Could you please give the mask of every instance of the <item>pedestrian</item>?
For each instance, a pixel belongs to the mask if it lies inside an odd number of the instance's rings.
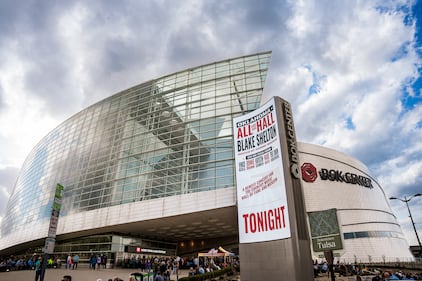
[[[157,272],[157,274],[155,278],[154,277],[153,281],[164,281],[164,279],[161,273],[162,272]]]
[[[93,253],[90,258],[90,265],[92,270],[96,270],[95,269],[97,262],[97,258]]]
[[[104,254],[101,260],[101,262],[103,266],[104,269],[108,268],[107,267],[107,258],[106,254]]]
[[[35,281],[38,281],[39,277],[40,279],[42,268],[43,258],[40,256],[35,263]]]
[[[158,258],[155,258],[153,264],[152,263],[153,275],[153,280],[155,281],[156,276],[160,269],[159,261]]]
[[[388,271],[384,271],[382,277],[384,278],[381,280],[386,280],[384,281],[390,280],[390,278],[392,274]]]
[[[72,262],[73,264],[72,257],[69,255],[71,254],[69,254],[66,260],[66,269],[68,270],[72,269]]]
[[[72,259],[73,261],[73,269],[77,269],[79,261],[79,259],[80,259],[78,254],[75,254]]]
[[[67,275],[63,276],[63,277],[62,281],[72,281],[72,277],[70,275]]]
[[[102,261],[102,257],[100,254],[97,258],[97,270],[100,270]]]

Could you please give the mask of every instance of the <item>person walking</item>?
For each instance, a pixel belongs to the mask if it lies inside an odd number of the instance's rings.
[[[92,254],[94,255],[91,255],[90,260],[90,265],[92,270],[95,270],[96,268],[97,263],[97,259],[96,255]]]
[[[35,263],[35,281],[38,281],[41,275],[42,269],[43,259],[40,255]]]
[[[79,259],[80,259],[78,254],[75,254],[72,259],[73,261],[73,266],[72,264],[73,269],[77,269],[79,261]]]
[[[66,269],[68,270],[72,269],[72,262],[73,264],[72,257],[71,258],[70,253],[67,257],[66,262]]]
[[[159,262],[158,258],[155,258],[153,264],[152,263],[153,275],[153,279],[154,281],[156,277],[158,272],[159,272],[160,268]]]
[[[102,257],[100,254],[97,258],[97,270],[100,270],[102,261]]]
[[[155,281],[164,281],[164,277],[162,276],[161,272],[158,271],[156,277],[152,280]]]
[[[107,257],[105,253],[102,257],[101,262],[103,266],[103,269],[106,269],[107,267]]]

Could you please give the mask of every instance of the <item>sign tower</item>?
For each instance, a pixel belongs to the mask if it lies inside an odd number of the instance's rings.
[[[288,102],[278,97],[273,97],[270,101],[254,111],[242,116],[233,119],[233,130],[236,168],[237,197],[239,232],[239,247],[241,274],[241,279],[245,281],[278,280],[313,280],[312,262],[302,187],[300,177],[300,171],[296,139],[291,107]]]

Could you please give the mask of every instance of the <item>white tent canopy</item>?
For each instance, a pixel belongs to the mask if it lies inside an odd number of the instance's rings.
[[[198,253],[198,257],[220,257],[235,256],[235,254],[230,252],[226,250],[220,246],[218,249],[213,248],[208,251],[209,252],[203,253]]]

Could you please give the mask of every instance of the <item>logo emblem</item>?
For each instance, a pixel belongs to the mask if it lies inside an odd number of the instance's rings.
[[[302,178],[305,182],[313,182],[317,179],[317,175],[318,176],[316,167],[313,164],[309,163],[305,163],[301,166]]]

